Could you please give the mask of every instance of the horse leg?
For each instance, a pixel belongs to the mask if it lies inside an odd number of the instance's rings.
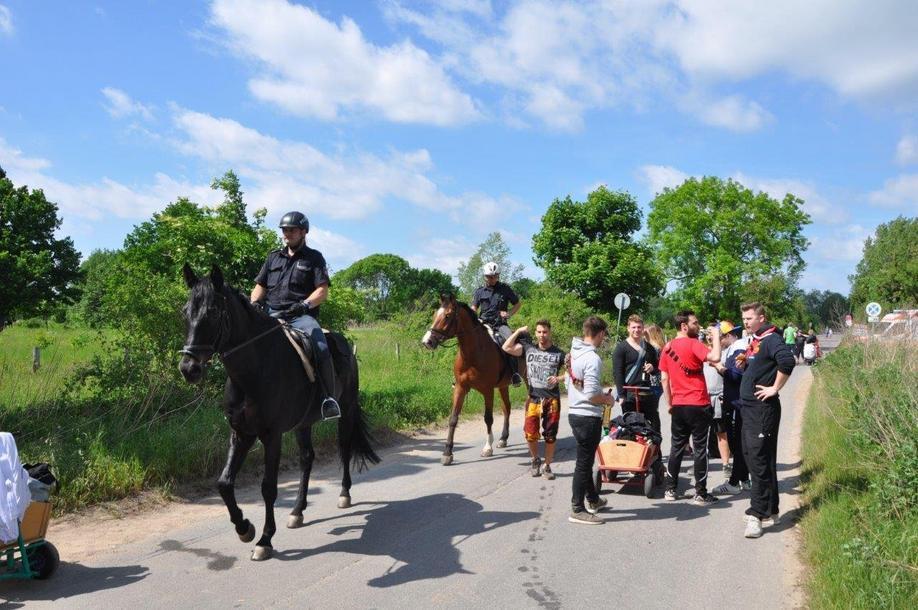
[[[486,425],[487,433],[486,443],[481,452],[481,457],[491,457],[493,454],[493,435],[492,431],[493,417],[493,405],[494,401],[493,388],[487,392],[482,392],[485,403],[484,420]]]
[[[230,518],[235,527],[236,532],[242,542],[251,542],[255,536],[255,529],[249,520],[244,518],[241,510],[238,506],[234,493],[235,479],[243,463],[248,452],[256,440],[256,435],[242,435],[236,431],[232,431],[230,445],[225,466],[217,482],[219,492],[229,512]]]
[[[359,417],[359,413],[356,413],[349,408],[348,413],[339,419],[338,434],[339,455],[342,465],[343,470],[341,486],[337,507],[342,509],[351,507],[351,501],[350,490],[352,483],[350,470],[352,453],[352,445],[353,417]]]
[[[497,448],[504,448],[507,446],[507,442],[509,435],[509,424],[511,409],[511,405],[509,393],[509,389],[507,386],[499,388],[499,391],[502,403],[502,409],[504,418],[501,435],[497,443]]]
[[[454,389],[452,410],[449,420],[449,426],[447,439],[445,449],[441,458],[441,464],[448,465],[452,463],[453,459],[454,434],[465,398],[469,390],[465,388],[457,382]]]
[[[265,469],[261,487],[265,508],[265,522],[262,535],[256,545],[251,557],[252,561],[262,561],[271,557],[273,549],[271,542],[276,530],[276,525],[274,515],[274,504],[278,495],[277,486],[281,449],[281,433],[273,431],[261,438],[265,453]]]
[[[301,477],[298,490],[298,494],[293,508],[287,522],[287,528],[300,528],[303,524],[303,511],[307,504],[307,497],[309,481],[315,455],[312,443],[311,432],[311,426],[307,425],[295,431],[296,436],[300,452],[300,457]]]

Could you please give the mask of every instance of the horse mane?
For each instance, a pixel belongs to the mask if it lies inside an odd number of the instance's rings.
[[[467,312],[471,318],[473,322],[473,324],[479,327],[484,327],[484,325],[479,318],[477,312],[476,314],[467,303],[460,301],[456,301],[456,304]]]

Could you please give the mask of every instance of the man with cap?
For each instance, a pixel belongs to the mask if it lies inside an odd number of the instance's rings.
[[[312,344],[324,399],[321,405],[321,415],[323,419],[333,419],[341,416],[340,408],[334,397],[336,392],[334,365],[325,336],[317,320],[321,303],[327,300],[330,280],[326,262],[321,252],[306,246],[306,236],[309,231],[309,221],[302,212],[294,211],[284,215],[279,223],[285,247],[271,252],[255,279],[256,284],[250,296],[252,303],[262,308],[267,300],[267,313],[271,316],[284,319],[292,326],[308,335]]]
[[[493,262],[484,263],[482,271],[485,279],[485,285],[477,288],[472,298],[470,305],[482,321],[490,327],[498,337],[501,345],[511,336],[512,332],[508,325],[508,321],[521,307],[522,303],[516,294],[510,286],[499,281],[499,269],[497,263]],[[522,379],[518,372],[519,358],[513,358],[518,365],[513,374],[513,385],[519,385]]]

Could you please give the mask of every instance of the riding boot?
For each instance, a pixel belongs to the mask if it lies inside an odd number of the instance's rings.
[[[318,358],[318,369],[320,384],[325,396],[321,405],[320,411],[323,420],[337,419],[341,417],[341,410],[339,405],[334,396],[336,384],[334,367],[334,363],[330,354],[323,358]]]

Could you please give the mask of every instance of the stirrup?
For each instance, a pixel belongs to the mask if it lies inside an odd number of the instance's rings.
[[[518,373],[513,373],[513,374],[511,378],[511,384],[515,387],[519,387],[523,384],[523,380],[522,376]]]
[[[324,421],[340,418],[341,414],[340,406],[333,397],[329,396],[324,399],[320,407],[322,419]]]

